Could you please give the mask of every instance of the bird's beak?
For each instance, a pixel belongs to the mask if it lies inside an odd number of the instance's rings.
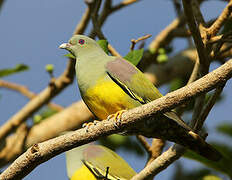
[[[60,45],[59,48],[62,49],[67,49],[71,47],[72,45],[69,43],[64,43]]]

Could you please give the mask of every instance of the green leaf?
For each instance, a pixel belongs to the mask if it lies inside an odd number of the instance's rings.
[[[98,40],[97,42],[104,51],[107,55],[109,53],[108,46],[108,41],[106,40]]]
[[[0,77],[8,76],[13,74],[28,70],[29,70],[29,67],[27,65],[23,64],[17,64],[14,68],[2,69],[0,69]]]
[[[211,161],[190,150],[187,150],[184,155],[184,157],[195,160],[202,163],[203,164],[213,169],[221,172],[226,174],[231,177],[232,177],[232,148],[228,146],[220,144],[216,144],[216,143],[213,145],[223,156],[221,160],[217,162]]]
[[[57,111],[48,107],[44,109],[40,112],[40,113],[35,115],[33,118],[33,120],[34,124],[38,124],[39,123],[43,120],[55,114],[56,112],[57,114]]]
[[[134,50],[129,52],[124,58],[130,62],[134,65],[137,66],[140,61],[141,60],[143,55],[144,49],[142,48],[143,49]]]
[[[70,53],[66,54],[63,56],[73,59],[75,59],[75,56]]]
[[[232,137],[232,124],[226,123],[224,124],[222,124],[217,127],[217,131],[226,135],[230,137]]]

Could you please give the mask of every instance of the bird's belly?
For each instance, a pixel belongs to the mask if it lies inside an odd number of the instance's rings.
[[[121,89],[117,84],[112,81],[105,81],[101,81],[96,83],[95,87],[90,88],[84,93],[82,98],[87,105],[94,114],[100,119],[105,119],[111,114],[113,114],[117,112],[117,111],[129,109],[139,106],[140,104],[139,102],[134,100]]]

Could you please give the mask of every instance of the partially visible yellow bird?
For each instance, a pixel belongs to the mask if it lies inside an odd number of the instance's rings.
[[[76,73],[78,84],[82,98],[90,110],[101,120],[105,119],[110,115],[123,110],[131,109],[159,98],[163,96],[158,90],[145,76],[142,72],[133,65],[124,59],[107,55],[93,39],[82,35],[74,35],[68,42],[61,45],[60,47],[69,51],[76,57]],[[217,161],[221,158],[221,154],[211,146],[204,141],[200,136],[193,132],[191,128],[173,111],[169,111],[162,114],[160,118],[157,118],[152,121],[145,123],[140,123],[138,127],[133,127],[133,129],[127,129],[127,132],[132,133],[141,134],[145,136],[159,138],[175,142],[184,146],[211,160]]]
[[[66,164],[68,177],[72,180],[94,180],[103,179],[108,180],[106,179],[115,180],[128,180],[132,178],[136,173],[121,157],[111,150],[103,146],[99,145],[86,144],[82,146],[78,147],[66,152]]]

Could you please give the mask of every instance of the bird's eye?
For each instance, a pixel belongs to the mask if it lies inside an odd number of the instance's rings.
[[[83,39],[79,39],[79,44],[83,45],[85,42],[85,40]]]

